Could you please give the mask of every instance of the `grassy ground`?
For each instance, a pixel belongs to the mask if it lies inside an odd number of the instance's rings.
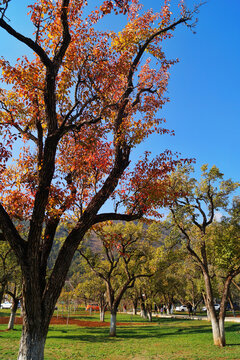
[[[142,326],[143,320],[139,317],[129,315],[119,314],[118,321],[123,322],[129,322],[129,326],[118,326],[117,338],[108,338],[109,328],[83,328],[71,325],[67,325],[50,326],[49,332],[46,344],[45,356],[45,360],[80,360],[84,359],[105,360],[123,360],[127,359],[136,360],[149,360],[153,359],[172,360],[228,360],[233,359],[240,360],[240,324],[226,323],[226,329],[228,346],[222,349],[216,347],[212,345],[212,338],[211,329],[209,323],[205,321],[180,320],[164,319],[155,319],[152,324],[146,323]],[[16,360],[21,332],[21,327],[16,325],[16,330],[9,332],[0,332],[0,360]],[[94,313],[91,317],[92,321],[98,319],[98,315]],[[79,318],[90,320],[89,316],[79,315]],[[6,329],[6,325],[0,325],[0,329]],[[109,321],[109,314],[105,320]]]

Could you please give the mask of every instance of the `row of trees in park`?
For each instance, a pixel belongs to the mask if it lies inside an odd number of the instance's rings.
[[[221,321],[218,325],[212,304],[211,277],[205,243],[209,226],[214,218],[214,208],[223,205],[210,199],[210,218],[206,219],[200,202],[206,202],[208,198],[197,197],[195,206],[191,204],[193,187],[189,186],[186,193],[179,190],[180,184],[170,181],[170,173],[188,160],[180,159],[167,150],[153,159],[148,152],[131,164],[133,150],[154,132],[160,135],[172,133],[163,126],[165,120],[159,117],[159,111],[168,99],[164,94],[167,88],[170,68],[175,62],[166,58],[162,47],[166,39],[170,39],[175,29],[182,24],[192,29],[197,8],[189,12],[181,1],[178,13],[173,14],[170,8],[170,2],[164,1],[159,12],[154,14],[152,10],[143,11],[137,0],[105,0],[92,10],[85,1],[71,0],[38,0],[29,3],[30,36],[20,33],[13,23],[9,22],[8,9],[15,6],[10,0],[0,0],[0,30],[24,47],[23,54],[16,54],[17,59],[14,65],[6,57],[0,59],[1,75],[0,108],[0,226],[2,239],[9,244],[21,269],[23,325],[18,360],[43,359],[45,342],[51,317],[68,273],[73,257],[88,232],[105,221],[132,221],[145,217],[158,217],[162,207],[170,206],[173,218],[182,238],[186,239],[188,250],[204,274],[206,289],[206,301],[213,324],[215,344],[225,345]],[[59,226],[67,222],[71,225],[67,230],[50,272],[49,262]],[[126,25],[118,32],[100,30],[107,16],[121,16]],[[133,285],[130,261],[124,251],[120,261],[125,268],[127,282],[125,288]],[[180,221],[180,209],[187,224],[191,218],[196,229],[193,238]],[[233,269],[227,268],[226,294],[233,277],[237,274],[238,268],[234,262]],[[84,248],[79,248],[89,265],[93,265],[91,257]],[[229,186],[222,190],[225,198],[235,186],[229,182]],[[193,210],[198,210],[203,217],[203,223],[199,223]],[[197,238],[201,238],[200,255],[194,245]],[[146,276],[144,267],[136,273],[137,278]],[[109,199],[113,207],[109,212],[103,207]],[[225,299],[223,295],[221,313],[223,314]],[[106,257],[111,256],[106,249]],[[112,304],[118,305],[113,298]]]
[[[114,223],[110,222],[96,226],[86,235],[82,245],[78,248],[76,257],[68,277],[67,286],[62,293],[60,299],[71,303],[75,301],[89,303],[93,302],[98,304],[100,309],[100,320],[103,321],[106,308],[110,309],[111,315],[110,336],[116,336],[116,318],[118,309],[122,300],[132,303],[135,314],[138,305],[141,309],[142,316],[152,318],[153,304],[165,304],[169,311],[175,303],[190,304],[194,309],[204,301],[212,324],[214,343],[220,345],[225,345],[224,322],[227,302],[233,307],[235,288],[232,284],[232,280],[240,273],[240,247],[239,240],[240,202],[238,197],[234,198],[231,205],[229,197],[239,184],[222,180],[222,175],[215,166],[208,170],[207,166],[202,166],[202,178],[200,182],[190,176],[191,167],[185,166],[172,173],[170,185],[172,191],[176,191],[180,194],[169,207],[170,214],[165,221],[147,223]],[[2,273],[10,283],[19,283],[19,277],[12,273],[13,266],[17,272],[17,264],[9,247],[6,250],[6,242],[2,242]],[[214,217],[217,210],[225,211],[225,215],[216,221]],[[220,309],[219,314],[214,307],[215,299],[220,302]],[[6,258],[12,254],[7,267]]]
[[[165,222],[153,223],[149,227],[144,227],[140,224],[113,224],[95,229],[102,245],[102,251],[97,250],[93,251],[83,243],[82,247],[78,250],[85,260],[88,268],[92,270],[86,278],[86,269],[75,280],[74,290],[71,295],[94,300],[93,292],[97,295],[95,299],[99,304],[103,314],[104,308],[108,303],[112,315],[110,334],[115,336],[116,328],[116,315],[121,299],[128,293],[133,299],[133,307],[138,298],[140,305],[151,316],[153,302],[159,304],[164,303],[170,308],[175,302],[190,303],[194,309],[202,300],[205,302],[212,327],[214,343],[221,346],[225,346],[224,322],[227,303],[233,304],[230,288],[233,280],[240,272],[240,249],[239,238],[240,202],[238,197],[234,198],[231,206],[229,197],[239,185],[229,180],[222,180],[223,176],[215,166],[208,170],[206,166],[202,166],[202,177],[200,182],[190,176],[191,167],[184,167],[173,173],[171,179],[170,188],[180,194],[169,207],[170,213]],[[214,219],[217,210],[226,211],[219,220]],[[214,307],[216,297],[220,303],[220,309],[219,314]],[[107,291],[108,302],[104,296]],[[97,287],[100,292],[96,294]]]

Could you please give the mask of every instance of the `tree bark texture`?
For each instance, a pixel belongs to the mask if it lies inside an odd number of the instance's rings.
[[[225,330],[224,319],[225,318],[221,317],[219,319],[219,328],[220,332],[221,344],[220,346],[224,346],[226,345]]]
[[[140,304],[141,308],[141,312],[140,314],[142,318],[147,319],[147,312],[145,304],[143,299],[139,300],[141,301]]]
[[[114,310],[112,310],[111,313],[110,328],[110,335],[111,337],[115,337],[116,335],[116,320],[117,312]]]
[[[18,355],[18,360],[43,360],[44,358],[44,349],[47,333],[47,331],[44,335],[41,330],[42,329],[32,329],[27,331],[25,327],[23,327],[22,334],[20,342],[19,354]]]
[[[133,309],[133,315],[137,315],[137,311],[138,299],[137,298],[133,300],[132,299]]]
[[[100,310],[100,321],[103,322],[105,321],[105,311],[104,310]]]
[[[2,302],[3,298],[5,289],[1,289],[0,292],[0,305]]]
[[[12,330],[14,329],[14,325],[15,319],[16,314],[19,302],[19,299],[15,298],[14,300],[13,298],[13,303],[10,316],[8,326],[8,330]]]
[[[147,319],[147,313],[146,309],[141,309],[140,315],[142,318]]]
[[[12,308],[11,312],[8,325],[8,330],[12,330],[14,329],[14,325],[16,313],[16,310],[13,310]]]
[[[217,317],[216,311],[214,307],[214,299],[212,289],[211,282],[209,274],[206,272],[202,275],[204,275],[205,286],[206,290],[206,307],[207,307],[211,323],[212,329],[213,339],[214,345],[222,347],[226,344],[225,340],[224,323],[224,317],[221,321],[221,331],[220,329],[220,325],[219,321]]]
[[[149,322],[152,322],[152,311],[150,310],[148,310],[147,315]]]
[[[23,319],[22,336],[21,336],[19,352],[18,356],[18,360],[44,360],[44,351],[45,343],[48,331],[49,324],[54,310],[54,306],[44,304],[42,300],[41,292],[35,292],[37,287],[31,287],[31,281],[27,282],[26,275],[24,273],[23,290],[22,317]]]

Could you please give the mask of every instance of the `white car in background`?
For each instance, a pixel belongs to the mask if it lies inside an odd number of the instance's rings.
[[[220,309],[220,304],[214,304],[214,307],[216,311],[219,311]],[[207,311],[207,309],[205,305],[202,309],[202,311],[205,311],[203,312]]]
[[[2,303],[0,307],[2,308],[0,309],[10,309],[12,306],[13,305],[9,302],[5,302],[3,303]]]
[[[182,305],[180,306],[176,306],[175,311],[180,312],[187,312],[188,310],[187,306],[186,305]]]

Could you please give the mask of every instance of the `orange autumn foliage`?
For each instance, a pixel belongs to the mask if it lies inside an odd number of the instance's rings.
[[[172,36],[172,29],[157,36],[153,35],[171,24],[170,5],[166,2],[160,13],[155,13],[151,10],[138,14],[140,7],[136,1],[120,11],[128,11],[129,21],[120,33],[96,31],[93,25],[103,16],[115,9],[113,2],[107,0],[96,10],[83,17],[84,2],[72,1],[68,9],[68,29],[71,40],[58,71],[55,85],[56,129],[59,133],[59,140],[54,181],[52,181],[47,208],[49,214],[58,214],[78,208],[83,212],[112,169],[114,160],[114,148],[123,146],[132,149],[154,132],[161,134],[170,132],[161,125],[166,120],[157,118],[157,113],[168,99],[164,95],[166,90],[169,76],[169,68],[175,61],[166,59],[161,45],[164,39]],[[35,195],[38,184],[38,177],[42,167],[44,142],[49,132],[49,121],[46,115],[46,75],[45,64],[38,54],[33,60],[24,55],[13,65],[3,58],[0,61],[2,72],[1,80],[12,86],[10,90],[2,89],[0,94],[1,108],[1,129],[9,133],[8,144],[11,136],[16,133],[30,147],[23,146],[21,157],[1,173],[1,180],[4,185],[0,199],[11,214],[19,218],[30,218]],[[136,167],[135,172],[124,186],[128,188],[128,197],[121,189],[115,192],[128,208],[128,214],[137,210],[142,214],[147,213],[154,203],[152,194],[151,201],[146,201],[155,184],[159,176],[169,173],[176,162],[171,160],[170,151],[167,157],[164,153],[155,161],[155,168],[161,168],[161,172],[149,170],[154,164],[145,160],[141,165],[141,171]],[[35,44],[43,49],[45,55],[51,62],[58,53],[62,39],[61,1],[54,2],[40,0],[33,5],[29,5],[31,20],[35,27]],[[137,178],[146,179],[147,175],[152,178],[147,187],[149,194],[140,186],[136,190]],[[142,204],[130,206],[130,200],[142,191]],[[1,159],[8,159],[11,149],[2,148]],[[150,55],[140,67],[141,54],[147,51]],[[164,203],[164,185],[161,179],[162,188],[160,197]],[[23,206],[21,199],[26,203],[30,206]],[[11,207],[11,198],[15,206]],[[16,191],[21,195],[16,198]]]

